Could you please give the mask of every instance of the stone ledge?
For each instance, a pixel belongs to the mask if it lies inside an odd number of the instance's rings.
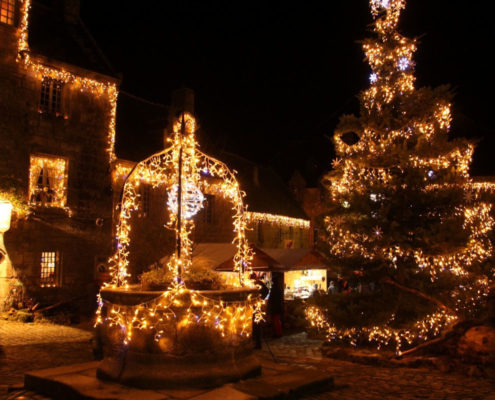
[[[271,363],[262,366],[264,371],[260,377],[246,380],[212,389],[146,390],[130,387],[107,381],[103,381],[96,378],[97,362],[91,362],[30,372],[25,374],[25,389],[48,396],[54,399],[75,400],[130,400],[134,399],[161,400],[206,400],[223,399],[236,400],[275,399],[293,399],[303,395],[330,391],[333,387],[333,378],[325,372]]]

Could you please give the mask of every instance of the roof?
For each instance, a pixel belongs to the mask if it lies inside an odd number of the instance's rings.
[[[248,206],[249,211],[281,215],[294,218],[309,219],[301,207],[294,198],[288,187],[272,168],[260,165],[246,159],[238,155],[225,151],[213,151],[212,155],[227,165],[229,169],[237,171],[236,176],[239,182],[241,189],[246,192],[245,202]],[[211,149],[208,153],[212,153]]]
[[[117,77],[116,72],[104,55],[78,15],[70,14],[64,11],[66,5],[63,0],[34,0],[31,5],[28,28],[28,40],[31,52],[59,61],[112,77]],[[64,1],[70,4],[69,0]]]
[[[272,249],[263,248],[263,251],[272,258],[276,260],[284,270],[293,269],[291,270],[306,269],[324,269],[328,268],[328,261],[314,249],[309,248],[289,249],[282,249],[278,248]]]

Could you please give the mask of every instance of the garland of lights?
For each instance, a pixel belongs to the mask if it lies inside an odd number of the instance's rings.
[[[233,242],[238,249],[234,257],[234,272],[238,273],[239,279],[235,286],[242,288],[248,281],[249,267],[253,256],[246,237],[246,217],[243,202],[244,193],[240,189],[233,173],[221,162],[206,155],[198,150],[195,138],[195,120],[190,114],[185,113],[176,122],[173,129],[174,133],[170,147],[140,162],[130,171],[124,184],[119,219],[116,230],[117,248],[115,255],[110,259],[110,269],[112,280],[107,286],[111,288],[128,287],[128,263],[132,212],[138,210],[140,206],[138,188],[141,183],[151,184],[154,189],[164,185],[168,190],[169,227],[175,230],[180,240],[180,251],[170,257],[166,267],[174,273],[175,279],[169,288],[160,296],[148,302],[135,306],[119,306],[103,302],[100,297],[96,323],[106,323],[110,326],[119,325],[126,333],[125,344],[130,342],[133,329],[154,329],[156,341],[160,338],[167,319],[180,317],[179,326],[185,326],[195,323],[211,326],[220,331],[222,337],[226,334],[249,335],[252,314],[257,322],[263,317],[261,310],[263,299],[250,296],[246,301],[231,303],[206,297],[197,291],[186,288],[181,279],[181,272],[189,270],[192,263],[192,242],[189,236],[194,228],[192,217],[202,206],[203,193],[217,193],[231,201],[234,214],[233,218],[234,236]],[[186,314],[178,316],[175,312],[175,308],[186,306]],[[101,316],[104,305],[109,309],[105,317]],[[179,210],[182,217],[179,221]]]
[[[374,30],[379,38],[365,40],[362,46],[371,69],[370,87],[362,93],[365,119],[345,116],[333,136],[338,157],[333,163],[334,170],[328,177],[331,199],[346,210],[343,216],[325,218],[331,254],[337,257],[361,257],[366,260],[383,262],[391,268],[391,274],[403,262],[416,267],[417,272],[426,272],[434,283],[444,273],[464,278],[450,293],[454,305],[453,310],[441,309],[412,324],[412,329],[393,329],[394,314],[384,326],[342,329],[326,319],[324,310],[312,305],[306,309],[306,315],[312,327],[325,331],[328,340],[346,339],[355,345],[359,338],[365,337],[381,346],[394,342],[398,353],[402,347],[419,340],[428,340],[459,319],[461,313],[473,312],[487,296],[491,282],[490,278],[473,276],[471,267],[486,260],[494,251],[489,235],[495,224],[492,214],[492,207],[483,197],[487,194],[493,194],[495,184],[487,182],[473,182],[468,172],[475,147],[470,143],[457,145],[444,139],[450,128],[452,120],[450,103],[439,96],[413,97],[415,93],[414,63],[412,57],[417,48],[416,40],[403,37],[396,31],[400,14],[405,5],[405,0],[370,0],[371,12],[374,19]],[[358,228],[351,232],[346,226],[346,219],[358,217],[352,208],[353,196],[364,196],[370,191],[369,199],[377,210],[389,195],[380,192],[380,187],[386,187],[385,193],[409,189],[403,179],[410,169],[417,175],[416,190],[426,195],[439,193],[463,195],[467,205],[431,211],[417,217],[440,219],[441,223],[448,221],[463,220],[462,229],[467,233],[465,245],[445,252],[428,254],[422,249],[404,248],[385,237],[380,226]],[[408,115],[404,110],[400,117],[390,112],[393,107],[412,100],[412,111]],[[438,154],[430,154],[434,140],[445,140],[445,149]],[[350,131],[356,133],[360,140],[350,144],[345,138]],[[413,149],[417,144],[422,154],[405,151],[409,143]],[[387,118],[402,118],[401,123],[383,123]],[[437,179],[437,174],[448,178],[442,183],[429,182]]]
[[[31,56],[28,41],[29,12],[31,7],[31,0],[23,0],[20,9],[21,15],[19,29],[17,61],[23,63],[26,68],[33,73],[36,78],[40,80],[46,77],[62,81],[64,83],[69,83],[76,89],[98,96],[106,95],[108,99],[110,107],[110,113],[108,123],[107,151],[109,158],[111,165],[116,159],[114,148],[115,144],[116,111],[117,105],[118,90],[116,84],[111,82],[102,82],[97,80],[79,76],[62,68],[60,69],[44,65],[42,61],[36,59]]]
[[[246,212],[246,217],[249,222],[258,222],[256,221],[266,222],[272,224],[276,224],[296,228],[300,228],[309,229],[310,225],[310,221],[298,218],[286,217],[286,216],[255,212]]]
[[[425,341],[440,334],[442,330],[451,325],[458,320],[458,316],[450,314],[444,310],[439,311],[429,315],[423,319],[415,322],[412,329],[394,329],[389,326],[396,316],[392,316],[388,324],[382,327],[376,326],[368,328],[360,328],[339,329],[334,325],[327,321],[323,313],[318,307],[310,306],[305,309],[306,317],[310,323],[311,327],[324,331],[326,334],[326,339],[330,341],[347,339],[352,345],[356,346],[358,338],[367,337],[368,341],[377,343],[379,349],[383,346],[388,346],[391,341],[395,342],[396,353],[401,356],[401,349],[405,344],[410,345],[418,338]]]

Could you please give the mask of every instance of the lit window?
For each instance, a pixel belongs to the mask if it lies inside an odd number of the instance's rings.
[[[62,96],[63,82],[59,80],[44,76],[42,80],[41,85],[40,108],[40,112],[49,114],[53,114],[59,117],[62,113]]]
[[[58,281],[57,277],[59,264],[59,256],[58,252],[51,251],[49,252],[41,252],[41,266],[40,283],[41,287],[53,287],[58,286]]]
[[[29,203],[32,205],[50,207],[57,207],[64,208],[67,201],[67,179],[68,161],[63,158],[51,156],[39,156],[31,155],[30,160]]]
[[[12,25],[14,24],[15,6],[15,0],[0,0],[0,22],[3,23],[7,24]]]

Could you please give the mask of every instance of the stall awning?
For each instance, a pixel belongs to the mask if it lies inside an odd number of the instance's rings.
[[[314,249],[309,248],[293,249],[278,249],[280,248],[273,249],[263,248],[262,251],[275,260],[283,270],[319,269],[325,269],[329,268],[328,261]]]

